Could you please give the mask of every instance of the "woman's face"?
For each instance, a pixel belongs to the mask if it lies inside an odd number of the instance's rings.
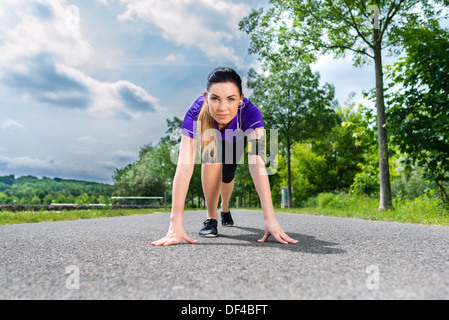
[[[224,83],[218,83],[211,85],[208,92],[204,94],[206,100],[208,104],[210,114],[216,121],[220,129],[221,129],[227,126],[237,114],[238,109],[241,100],[243,100],[244,95],[240,95],[238,87],[234,83],[230,82],[226,82]]]

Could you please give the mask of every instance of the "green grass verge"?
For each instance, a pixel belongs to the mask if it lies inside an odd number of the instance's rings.
[[[275,212],[284,212],[313,215],[343,217],[370,220],[432,225],[449,226],[449,210],[443,206],[439,199],[431,198],[424,196],[411,200],[403,198],[394,199],[394,210],[383,211],[379,212],[377,210],[379,203],[378,199],[353,196],[346,194],[336,194],[324,193],[308,200],[304,203],[302,208],[275,208]],[[160,209],[131,209],[113,210],[109,209],[97,210],[69,211],[58,211],[16,212],[0,211],[0,225],[29,223],[97,218],[149,214],[159,212],[170,212],[170,207],[167,211]],[[185,210],[205,210],[205,208],[197,209],[186,208]],[[239,208],[244,209],[262,210],[261,208]]]
[[[276,212],[290,212],[294,213],[327,216],[345,217],[378,221],[384,221],[430,225],[449,226],[449,210],[443,206],[440,200],[435,198],[429,198],[424,196],[411,200],[404,198],[393,199],[393,210],[388,210],[378,211],[379,200],[371,198],[353,196],[346,194],[335,194],[325,193],[310,199],[303,204],[303,208],[293,208],[289,209],[283,208],[276,208]]]
[[[163,209],[120,209],[116,210],[108,209],[104,209],[100,210],[83,210],[77,211],[73,210],[53,211],[24,211],[20,212],[0,211],[0,225],[22,224],[27,223],[33,223],[55,221],[73,220],[108,217],[126,216],[133,215],[152,214],[158,212],[168,212]]]

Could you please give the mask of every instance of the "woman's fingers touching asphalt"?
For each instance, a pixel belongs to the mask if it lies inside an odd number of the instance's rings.
[[[184,236],[184,240],[192,244],[195,244],[199,241],[194,239],[193,239],[186,235]]]
[[[184,240],[192,244],[194,244],[198,242],[198,241],[193,239],[186,235],[185,235],[181,237],[167,236],[159,240],[155,241],[152,242],[152,245],[157,246],[166,246],[179,244]]]
[[[297,244],[299,241],[294,239],[290,237],[286,234],[285,233],[277,234],[271,234],[267,232],[264,235],[258,242],[266,242],[266,241],[270,236],[271,235],[280,243],[285,244],[289,244],[289,243],[293,244]]]
[[[176,235],[170,234],[159,240],[153,241],[151,245],[158,246],[167,246],[179,244],[184,241],[189,243],[194,244],[198,243],[198,241],[190,237],[186,234],[180,235]],[[294,239],[289,236],[283,231],[279,232],[270,233],[269,231],[265,231],[264,236],[257,241],[261,243],[266,242],[269,237],[272,236],[280,243],[285,244],[296,244],[300,241]]]

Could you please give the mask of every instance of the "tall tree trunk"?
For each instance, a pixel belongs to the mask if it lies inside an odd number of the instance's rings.
[[[379,211],[391,209],[392,205],[391,188],[390,182],[389,163],[388,141],[387,137],[386,120],[384,97],[384,83],[382,65],[382,58],[381,39],[379,39],[379,29],[374,28],[373,31],[374,56],[376,80],[376,101],[377,113],[378,135],[379,159],[380,181],[380,200]]]
[[[287,139],[287,177],[288,197],[288,208],[292,208],[294,206],[292,206],[291,179],[291,148],[290,141],[291,140]]]

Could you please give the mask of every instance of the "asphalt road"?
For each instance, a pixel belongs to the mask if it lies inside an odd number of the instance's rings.
[[[263,212],[244,210],[233,210],[236,226],[232,228],[219,228],[220,237],[213,239],[200,238],[197,234],[205,217],[205,211],[186,212],[184,222],[187,233],[199,240],[199,244],[184,244],[167,247],[153,247],[151,242],[164,236],[168,226],[169,214],[162,214],[5,226],[0,226],[0,299],[229,299],[234,300],[287,299],[449,299],[449,228],[441,227],[367,221],[351,219],[277,213],[278,220],[289,235],[298,240],[299,244],[284,245],[276,243],[273,237],[263,244],[256,241],[263,236]]]

